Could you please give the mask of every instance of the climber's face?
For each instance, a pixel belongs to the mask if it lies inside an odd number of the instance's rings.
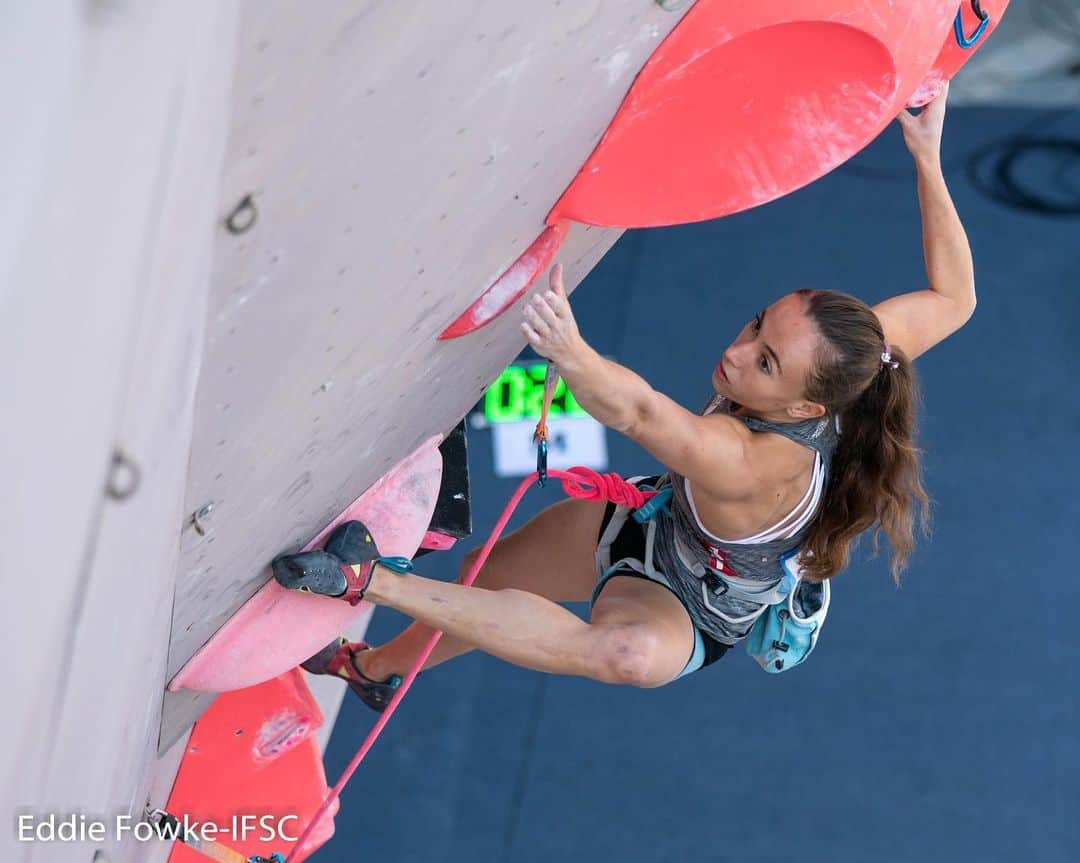
[[[807,297],[793,292],[770,305],[746,324],[733,342],[724,352],[712,375],[714,390],[752,413],[769,419],[790,422],[824,415],[824,406],[805,399],[805,385],[823,338],[807,313]]]

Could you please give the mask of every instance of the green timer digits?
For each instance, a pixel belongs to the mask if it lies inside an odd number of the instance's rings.
[[[501,423],[528,420],[538,420],[541,412],[546,364],[540,363],[525,367],[514,365],[507,367],[486,391],[483,403],[484,417],[491,423]],[[552,418],[562,416],[587,416],[566,386],[565,381],[559,378],[549,413]]]

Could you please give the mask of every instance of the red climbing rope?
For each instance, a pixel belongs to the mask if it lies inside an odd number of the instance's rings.
[[[298,849],[302,848],[309,835],[341,792],[369,751],[409,689],[443,634],[440,629],[433,633],[389,703],[328,795],[286,858],[286,863],[290,863]],[[577,466],[565,471],[552,469],[548,472],[550,476],[561,480],[567,496],[594,501],[607,500],[639,509],[656,491],[642,491],[614,473],[602,474],[585,467]],[[466,586],[472,584],[524,495],[538,478],[538,473],[534,472],[523,479],[498,520],[470,570],[461,583]]]

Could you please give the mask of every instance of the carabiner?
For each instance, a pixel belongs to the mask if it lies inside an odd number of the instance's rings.
[[[963,3],[959,8],[954,21],[954,31],[956,40],[960,47],[966,50],[972,48],[983,36],[989,24],[989,14],[982,9],[980,0],[971,0],[972,10],[980,22],[976,29],[970,37],[965,36],[963,21]]]
[[[547,479],[548,457],[548,445],[546,436],[538,440],[538,444],[536,466],[536,470],[538,474],[538,485],[543,488],[546,484]]]

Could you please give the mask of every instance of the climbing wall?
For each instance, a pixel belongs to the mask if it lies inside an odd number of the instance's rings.
[[[169,663],[170,677],[269,576],[267,564],[275,554],[296,548],[428,436],[449,431],[523,344],[514,310],[468,337],[440,342],[436,338],[542,231],[545,217],[599,139],[640,67],[681,16],[651,2],[507,3],[459,2],[321,4],[318,16],[295,3],[247,3],[243,8],[220,212],[224,220],[234,208],[237,233],[218,230],[185,510],[210,513],[183,532]],[[613,243],[619,231],[573,226],[559,256],[574,286]],[[168,695],[161,744],[167,745],[208,703],[206,695]]]
[[[5,489],[0,499],[0,638],[6,669],[0,743],[1,856],[12,863],[113,863],[166,859],[167,845],[102,842],[19,843],[14,829],[16,815],[86,813],[90,818],[141,813],[155,779],[168,789],[176,761],[157,762],[156,753],[182,510],[211,266],[211,242],[226,132],[238,8],[232,3],[80,2],[7,5],[0,30],[0,95],[5,111],[0,178],[5,200],[0,208],[0,362],[4,379],[0,429],[0,469]]]
[[[165,684],[265,581],[272,556],[299,547],[420,444],[449,431],[522,345],[516,304],[488,325],[454,340],[436,339],[541,235],[554,206],[584,164],[594,187],[603,163],[590,157],[644,64],[684,16],[707,5],[650,0],[547,0],[535,3],[350,0],[172,4],[162,0],[72,0],[54,14],[25,3],[5,11],[0,86],[11,120],[5,140],[0,293],[0,364],[10,372],[0,454],[11,493],[0,499],[0,565],[5,587],[4,656],[16,658],[3,725],[5,811],[136,812],[168,788],[182,737],[213,696],[184,691],[162,697]],[[864,44],[877,108],[848,146],[853,151],[876,133],[937,51],[953,8],[946,0],[924,0],[878,19],[874,2],[849,11],[882,31]],[[724,57],[683,38],[654,70],[660,94],[683,73],[706,96]],[[574,222],[558,251],[571,290],[617,239],[619,228],[593,228]],[[5,860],[150,860],[159,851],[146,846],[109,849],[54,845],[16,847]],[[654,136],[647,158],[627,163],[652,200],[667,201],[657,164],[686,157],[693,126],[679,141]],[[874,40],[908,35],[917,22],[926,31],[893,72]],[[731,49],[785,88],[790,82],[745,41]],[[792,189],[846,158],[846,150],[787,183]],[[847,88],[845,67],[809,89]],[[637,128],[664,99],[627,111]],[[845,45],[854,24],[825,28]],[[695,150],[708,161],[714,154],[704,137]],[[825,0],[799,0],[811,12]]]

